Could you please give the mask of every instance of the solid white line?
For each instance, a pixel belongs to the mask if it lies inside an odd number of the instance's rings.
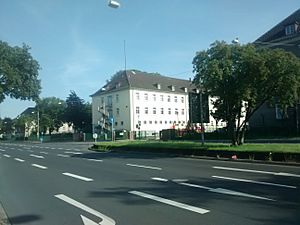
[[[57,156],[62,157],[71,157],[69,155],[57,154]]]
[[[82,154],[84,153],[74,152],[65,152],[63,153],[70,154],[79,154],[77,155]]]
[[[89,182],[92,181],[93,181],[93,179],[77,175],[70,173],[64,172],[66,173],[62,173],[63,175],[72,177],[78,179]]]
[[[97,159],[87,159],[85,160],[98,162],[103,162],[103,160]]]
[[[101,223],[98,224],[105,225],[115,225],[116,223],[113,219],[91,208],[69,197],[65,195],[61,194],[59,194],[55,195],[55,197],[63,201],[80,209],[93,215],[102,219]]]
[[[128,193],[135,195],[149,199],[156,201],[173,206],[183,209],[195,212],[200,214],[204,214],[210,212],[210,210],[208,210],[201,208],[196,207],[181,203],[167,199],[156,196],[141,192],[137,191],[131,191]]]
[[[25,160],[17,158],[14,158],[15,160],[20,162],[24,162]]]
[[[296,189],[298,187],[294,186],[286,185],[274,183],[264,182],[251,180],[245,179],[241,179],[228,177],[216,176],[211,176],[214,178],[228,180],[243,182],[250,183],[266,185],[275,186],[281,187],[290,188]]]
[[[36,155],[34,154],[30,154],[31,157],[39,158],[40,159],[44,159],[44,156]]]
[[[12,156],[5,154],[2,155],[5,157],[10,158]]]
[[[187,182],[188,182],[188,179],[173,179],[172,181],[176,183]]]
[[[128,166],[142,168],[150,169],[157,170],[163,170],[161,168],[157,167],[147,166],[143,165],[131,164],[125,164]]]
[[[258,199],[271,201],[275,201],[275,200],[259,196],[249,194],[235,191],[230,190],[221,188],[212,188],[204,186],[202,186],[194,184],[186,183],[179,183],[179,184],[191,187],[199,188],[208,190],[208,191],[216,193],[223,194],[231,195],[245,197]]]
[[[155,177],[151,178],[153,180],[164,182],[168,182],[168,179],[161,178]]]
[[[47,169],[47,167],[36,164],[31,164],[32,166],[38,168],[43,169]]]
[[[243,169],[239,168],[225,167],[213,166],[214,169],[226,170],[235,171],[244,172],[255,173],[268,174],[280,176],[285,176],[296,177],[300,177],[300,175],[298,174],[294,174],[282,172],[277,172],[263,171],[259,170]]]

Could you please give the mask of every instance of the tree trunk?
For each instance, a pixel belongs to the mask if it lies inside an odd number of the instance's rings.
[[[235,128],[236,128],[235,121],[231,119],[228,122],[228,128],[229,134],[231,138],[231,144],[234,146],[238,145],[237,144],[237,138]]]

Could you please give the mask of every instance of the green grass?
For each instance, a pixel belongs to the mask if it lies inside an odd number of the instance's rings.
[[[230,146],[230,144],[214,143],[208,143],[203,146],[199,142],[185,141],[169,141],[165,142],[161,141],[119,141],[115,142],[102,142],[96,143],[98,149],[107,150],[116,148],[121,149],[139,150],[140,149],[149,149],[158,151],[161,150],[178,150],[182,149],[197,150],[201,151],[202,150],[220,150],[230,151],[253,152],[275,152],[296,153],[300,153],[300,144],[245,144],[241,146]]]

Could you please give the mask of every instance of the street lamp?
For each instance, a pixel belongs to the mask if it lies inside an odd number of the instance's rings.
[[[39,110],[37,107],[37,140],[39,140],[40,125],[40,117]],[[34,114],[36,112],[33,111],[32,113]]]
[[[109,0],[108,2],[108,6],[112,8],[119,8],[120,7],[120,3],[118,1],[114,0]]]

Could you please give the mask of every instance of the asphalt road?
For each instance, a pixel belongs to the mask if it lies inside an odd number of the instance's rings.
[[[191,225],[274,225],[300,225],[300,167],[270,165],[184,158],[153,154],[113,153],[96,153],[88,151],[86,145],[72,143],[40,144],[26,144],[0,143],[0,200],[12,224],[57,225],[114,225],[172,225],[176,224]]]

